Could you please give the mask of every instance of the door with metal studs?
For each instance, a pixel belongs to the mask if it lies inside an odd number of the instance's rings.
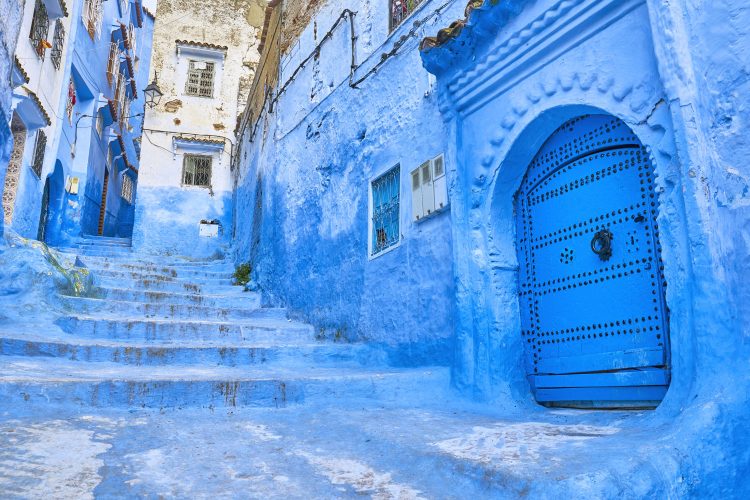
[[[617,408],[624,407],[655,407],[663,398],[670,383],[667,311],[664,298],[665,288],[657,222],[657,199],[654,189],[654,170],[647,151],[623,121],[608,115],[587,115],[568,121],[549,137],[531,163],[516,197],[517,239],[521,324],[527,374],[536,399],[539,403],[550,406]]]

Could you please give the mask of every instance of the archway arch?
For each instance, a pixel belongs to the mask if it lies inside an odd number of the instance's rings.
[[[618,407],[656,406],[662,399],[669,385],[668,325],[660,251],[653,166],[647,150],[632,130],[620,119],[597,111],[572,107],[549,114],[525,134],[525,148],[515,148],[518,156],[534,154],[534,158],[505,158],[519,167],[517,172],[506,170],[502,186],[513,186],[515,242],[509,242],[517,255],[520,322],[526,374],[538,403],[557,406]]]

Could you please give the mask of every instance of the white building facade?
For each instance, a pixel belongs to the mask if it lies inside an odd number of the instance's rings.
[[[232,205],[231,167],[236,119],[245,102],[247,91],[258,59],[257,44],[258,28],[263,12],[256,1],[249,1],[238,11],[223,1],[194,3],[171,0],[159,1],[157,16],[163,16],[155,30],[152,68],[163,96],[159,104],[146,112],[140,175],[133,238],[134,247],[153,253],[208,257],[223,254],[230,243],[233,210]]]

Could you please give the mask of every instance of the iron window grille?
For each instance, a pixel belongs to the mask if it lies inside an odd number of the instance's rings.
[[[41,178],[47,140],[46,134],[40,129],[37,133],[36,142],[32,165],[31,166],[33,171],[37,177]]]
[[[66,104],[66,115],[70,124],[72,124],[73,113],[76,102],[76,94],[74,81],[72,77],[69,80],[68,92]]]
[[[132,53],[134,57],[137,52],[135,27],[132,22],[130,24],[129,22],[128,33],[128,38]]]
[[[97,133],[100,138],[103,138],[104,125],[104,121],[103,116],[98,110],[96,113],[96,117],[95,126]]]
[[[189,60],[188,74],[185,93],[188,95],[213,98],[214,74],[214,62],[209,62]]]
[[[51,51],[51,60],[55,69],[60,69],[65,38],[65,30],[62,22],[58,19],[55,24],[55,28],[53,38],[53,45]]]
[[[212,156],[196,155],[185,155],[183,162],[183,185],[188,186],[210,187],[211,182]]]
[[[394,30],[421,4],[423,0],[390,0],[390,31]]]
[[[400,239],[399,219],[400,215],[400,166],[398,165],[371,182],[372,208],[372,240],[371,255],[376,255],[397,244]]]
[[[116,75],[118,71],[119,53],[119,48],[117,43],[111,40],[107,66],[106,73],[107,81],[111,86],[116,80]]]
[[[102,13],[103,9],[102,4],[102,0],[85,0],[82,12],[82,18],[89,35],[92,40],[99,37],[102,18]]]
[[[121,190],[121,196],[127,203],[132,204],[134,195],[134,184],[132,180],[129,175],[124,175]]]
[[[50,22],[46,7],[42,1],[43,0],[36,0],[36,3],[33,15],[30,34],[29,36],[35,51],[40,58],[44,59],[46,48],[50,45],[46,38],[49,31]]]

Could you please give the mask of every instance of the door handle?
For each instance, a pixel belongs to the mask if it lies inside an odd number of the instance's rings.
[[[614,235],[607,229],[602,229],[595,234],[591,241],[591,250],[596,254],[597,254],[602,261],[608,261],[612,254],[612,250],[611,243]]]

